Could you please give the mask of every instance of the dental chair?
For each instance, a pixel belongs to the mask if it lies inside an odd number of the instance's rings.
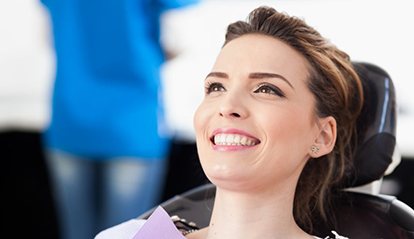
[[[396,145],[396,101],[393,83],[387,72],[375,65],[362,62],[354,62],[354,66],[363,83],[365,100],[362,112],[357,123],[357,128],[359,133],[358,146],[354,159],[355,165],[355,171],[346,177],[342,185],[340,197],[334,199],[335,212],[337,222],[335,228],[325,225],[315,218],[315,234],[322,237],[330,234],[331,229],[342,235],[354,239],[414,239],[414,210],[394,196],[379,193],[380,182],[385,175],[391,173],[400,160]],[[208,226],[214,201],[215,189],[214,184],[205,184],[176,196],[160,205],[171,215],[176,215],[184,219],[182,223],[195,222],[199,228]],[[153,212],[154,208],[139,217],[145,219]]]

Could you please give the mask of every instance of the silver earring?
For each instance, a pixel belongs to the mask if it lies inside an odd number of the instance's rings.
[[[319,146],[313,145],[311,146],[311,150],[313,154],[317,154],[318,153],[320,148],[318,147]]]

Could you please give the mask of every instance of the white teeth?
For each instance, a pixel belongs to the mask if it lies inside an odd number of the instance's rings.
[[[241,135],[237,134],[218,134],[214,136],[214,143],[217,145],[232,145],[249,146],[253,146],[257,144],[257,140],[255,140],[246,136]]]

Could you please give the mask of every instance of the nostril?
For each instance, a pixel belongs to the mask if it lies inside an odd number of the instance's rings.
[[[241,116],[240,114],[235,112],[231,113],[225,114],[221,112],[218,114],[222,117],[231,117],[240,118]]]

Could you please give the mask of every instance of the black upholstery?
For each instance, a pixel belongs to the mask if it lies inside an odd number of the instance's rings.
[[[352,239],[414,239],[414,210],[393,196],[385,195],[375,195],[353,192],[345,192],[336,202],[335,213],[335,217],[337,221],[335,230],[339,233]],[[171,215],[176,215],[189,221],[196,223],[198,227],[202,228],[208,226],[214,204],[215,188],[214,184],[206,184],[188,191],[169,200],[160,205]],[[315,225],[315,233],[322,237],[330,234],[332,227],[323,224],[321,225]],[[149,217],[153,210],[152,209],[139,217],[145,219]]]
[[[358,119],[357,128],[359,137],[357,151],[354,160],[354,166],[355,170],[351,173],[343,184],[345,188],[360,186],[382,178],[385,172],[392,161],[392,157],[396,142],[396,99],[394,86],[389,74],[379,67],[369,63],[355,62],[354,67],[361,79],[363,85],[364,97],[364,103],[362,111]]]
[[[382,178],[391,162],[396,142],[396,103],[394,87],[391,79],[385,71],[375,65],[355,61],[354,66],[362,80],[365,100],[362,113],[359,118],[357,127],[359,135],[358,146],[355,156],[355,171],[349,174],[343,184],[345,188],[360,186]],[[334,199],[334,212],[336,220],[335,226],[326,225],[315,218],[315,234],[322,237],[329,235],[331,230],[335,230],[340,234],[353,239],[414,239],[414,210],[393,196],[379,194],[375,195],[354,192],[344,189],[340,195]],[[189,221],[193,221],[200,227],[208,226],[212,210],[215,193],[215,186],[211,184],[206,184],[179,195],[161,204],[170,215],[177,215]],[[146,218],[151,214],[152,209],[139,217]]]
[[[397,199],[393,196],[385,195],[374,195],[362,193],[348,192],[336,201],[335,213],[335,217],[337,221],[335,230],[344,235],[352,239],[414,239],[414,211],[405,204]],[[319,225],[318,230],[322,235],[333,229]]]
[[[215,185],[208,183],[190,190],[182,194],[176,196],[164,202],[160,205],[171,215],[178,215],[179,217],[196,223],[198,227],[202,228],[208,226],[212,211],[212,207],[214,203],[215,191]],[[139,218],[147,219],[151,214],[155,208],[143,214]]]

